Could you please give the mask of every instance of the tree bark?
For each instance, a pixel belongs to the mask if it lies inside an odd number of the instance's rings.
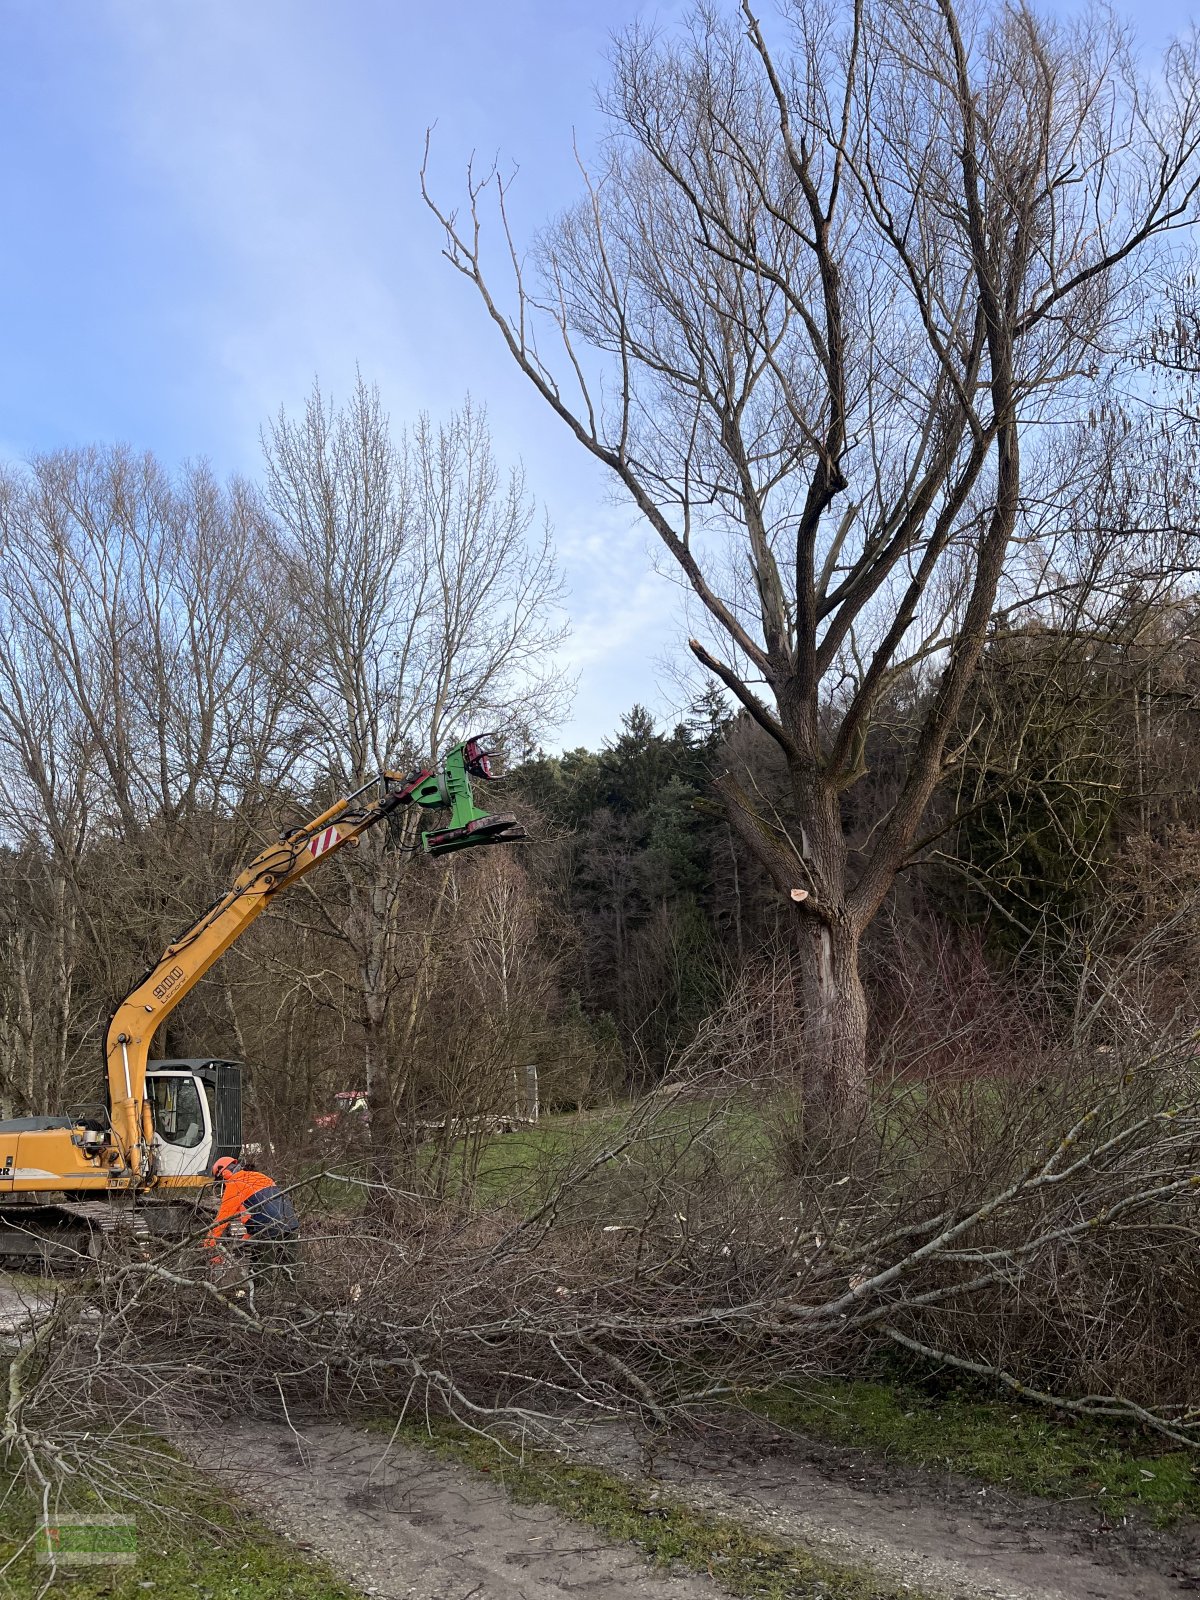
[[[868,1008],[859,970],[861,927],[847,906],[847,852],[836,792],[820,775],[798,767],[793,773],[793,791],[799,823],[799,838],[790,838],[762,814],[732,774],[725,774],[715,783],[733,831],[743,840],[787,902],[794,941],[799,957],[797,984],[804,1034],[799,1053],[806,1104],[822,1116],[843,1120],[861,1111],[866,1098]]]
[[[859,933],[849,918],[843,915],[824,921],[805,919],[800,929],[804,955],[801,972],[807,1034],[803,1059],[806,1114],[831,1123],[845,1123],[862,1112],[866,1103],[868,1007],[859,969]]]

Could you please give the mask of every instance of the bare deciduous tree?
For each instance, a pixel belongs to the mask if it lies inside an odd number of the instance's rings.
[[[28,1106],[61,1105],[69,1065],[91,1031],[143,962],[211,895],[252,834],[254,810],[287,769],[295,748],[280,662],[289,652],[277,581],[263,564],[269,558],[257,496],[241,482],[222,488],[202,464],[172,476],[153,457],[118,448],[66,450],[38,458],[0,480],[0,790],[19,924],[10,929],[12,998],[9,1038],[27,1037],[24,1065],[4,1053],[14,1099]]]
[[[509,227],[508,179],[469,170],[467,215],[429,202],[444,227],[448,259],[473,283],[517,364],[583,447],[611,469],[683,575],[705,624],[691,649],[780,747],[788,769],[789,815],[771,814],[732,772],[717,783],[730,820],[793,909],[804,961],[811,1100],[837,1110],[861,1101],[867,1029],[859,941],[916,846],[931,797],[952,766],[961,708],[997,611],[1088,582],[1096,567],[1072,517],[1086,460],[1071,430],[1111,392],[1123,351],[1138,332],[1142,281],[1173,232],[1192,221],[1200,172],[1200,92],[1195,45],[1172,44],[1153,85],[1139,77],[1123,28],[1099,10],[1060,24],[1019,3],[960,10],[949,0],[867,0],[815,8],[786,2],[778,45],[742,0],[740,15],[705,6],[679,32],[630,31],[617,42],[605,106],[612,134],[582,202],[539,235],[529,266]],[[843,822],[843,796],[864,775],[866,742],[876,704],[898,677],[917,671],[932,684],[901,780],[853,849]],[[494,291],[483,209],[494,198],[513,302]]]
[[[488,728],[534,735],[558,716],[564,685],[553,658],[562,630],[556,605],[559,590],[547,531],[534,533],[534,507],[519,469],[503,476],[494,460],[485,415],[469,402],[441,428],[422,417],[411,434],[394,439],[377,393],[360,380],[347,406],[334,409],[315,388],[299,420],[281,414],[264,436],[268,499],[276,519],[279,550],[307,644],[298,687],[319,737],[314,755],[320,771],[353,788],[384,767],[405,769],[438,754],[451,738]],[[397,907],[408,886],[410,857],[391,851],[385,838],[367,839],[347,877],[351,901],[345,919],[312,898],[309,905],[330,934],[348,940],[354,952],[364,1052],[362,1073],[381,1147],[392,1150],[408,1074],[405,1063],[394,1061],[388,1019],[395,994],[406,983],[414,997],[423,991],[420,977],[403,958]]]

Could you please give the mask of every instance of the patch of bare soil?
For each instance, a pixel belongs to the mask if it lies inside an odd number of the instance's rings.
[[[748,1418],[734,1427],[713,1427],[654,1456],[654,1472],[665,1493],[789,1542],[807,1545],[832,1559],[872,1569],[891,1580],[959,1600],[1171,1600],[1200,1587],[1200,1526],[1160,1531],[1135,1518],[1107,1519],[1089,1503],[1045,1501],[801,1438]],[[623,1436],[592,1437],[588,1453],[594,1461],[632,1476],[638,1474],[639,1458]]]
[[[386,1440],[339,1424],[315,1423],[294,1431],[284,1424],[245,1421],[185,1444],[193,1459],[226,1482],[271,1525],[300,1546],[316,1552],[368,1595],[394,1600],[563,1600],[565,1594],[587,1600],[718,1600],[723,1591],[705,1579],[653,1570],[639,1555],[546,1508],[520,1506],[482,1476],[435,1460],[422,1451],[388,1446]]]

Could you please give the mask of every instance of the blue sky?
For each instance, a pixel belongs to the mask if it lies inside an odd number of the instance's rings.
[[[12,457],[65,444],[121,438],[173,461],[206,455],[220,471],[257,471],[259,426],[281,404],[296,407],[318,374],[327,393],[345,394],[357,366],[380,387],[398,423],[421,409],[444,414],[469,392],[488,405],[501,461],[521,459],[555,526],[575,633],[567,655],[581,678],[573,717],[558,741],[598,743],[636,699],[665,711],[679,694],[660,662],[682,655],[678,592],[652,569],[650,542],[596,468],[519,378],[469,289],[440,257],[438,229],[420,201],[417,176],[426,125],[437,121],[434,173],[442,194],[456,195],[470,150],[519,161],[518,226],[531,229],[578,193],[571,135],[587,149],[599,128],[592,100],[609,33],[639,15],[667,19],[679,5],[628,0],[455,0],[443,5],[379,0],[0,0],[0,135],[7,247],[0,254],[5,379],[0,385],[0,453]],[[1187,20],[1184,7],[1162,0],[1137,13],[1144,40],[1154,48]]]

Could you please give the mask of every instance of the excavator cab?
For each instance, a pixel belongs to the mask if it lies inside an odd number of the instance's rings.
[[[154,1171],[159,1178],[193,1178],[211,1173],[214,1162],[222,1156],[240,1157],[242,1147],[241,1112],[241,1066],[235,1062],[205,1058],[151,1061],[147,1066],[145,1095],[153,1126]]]

